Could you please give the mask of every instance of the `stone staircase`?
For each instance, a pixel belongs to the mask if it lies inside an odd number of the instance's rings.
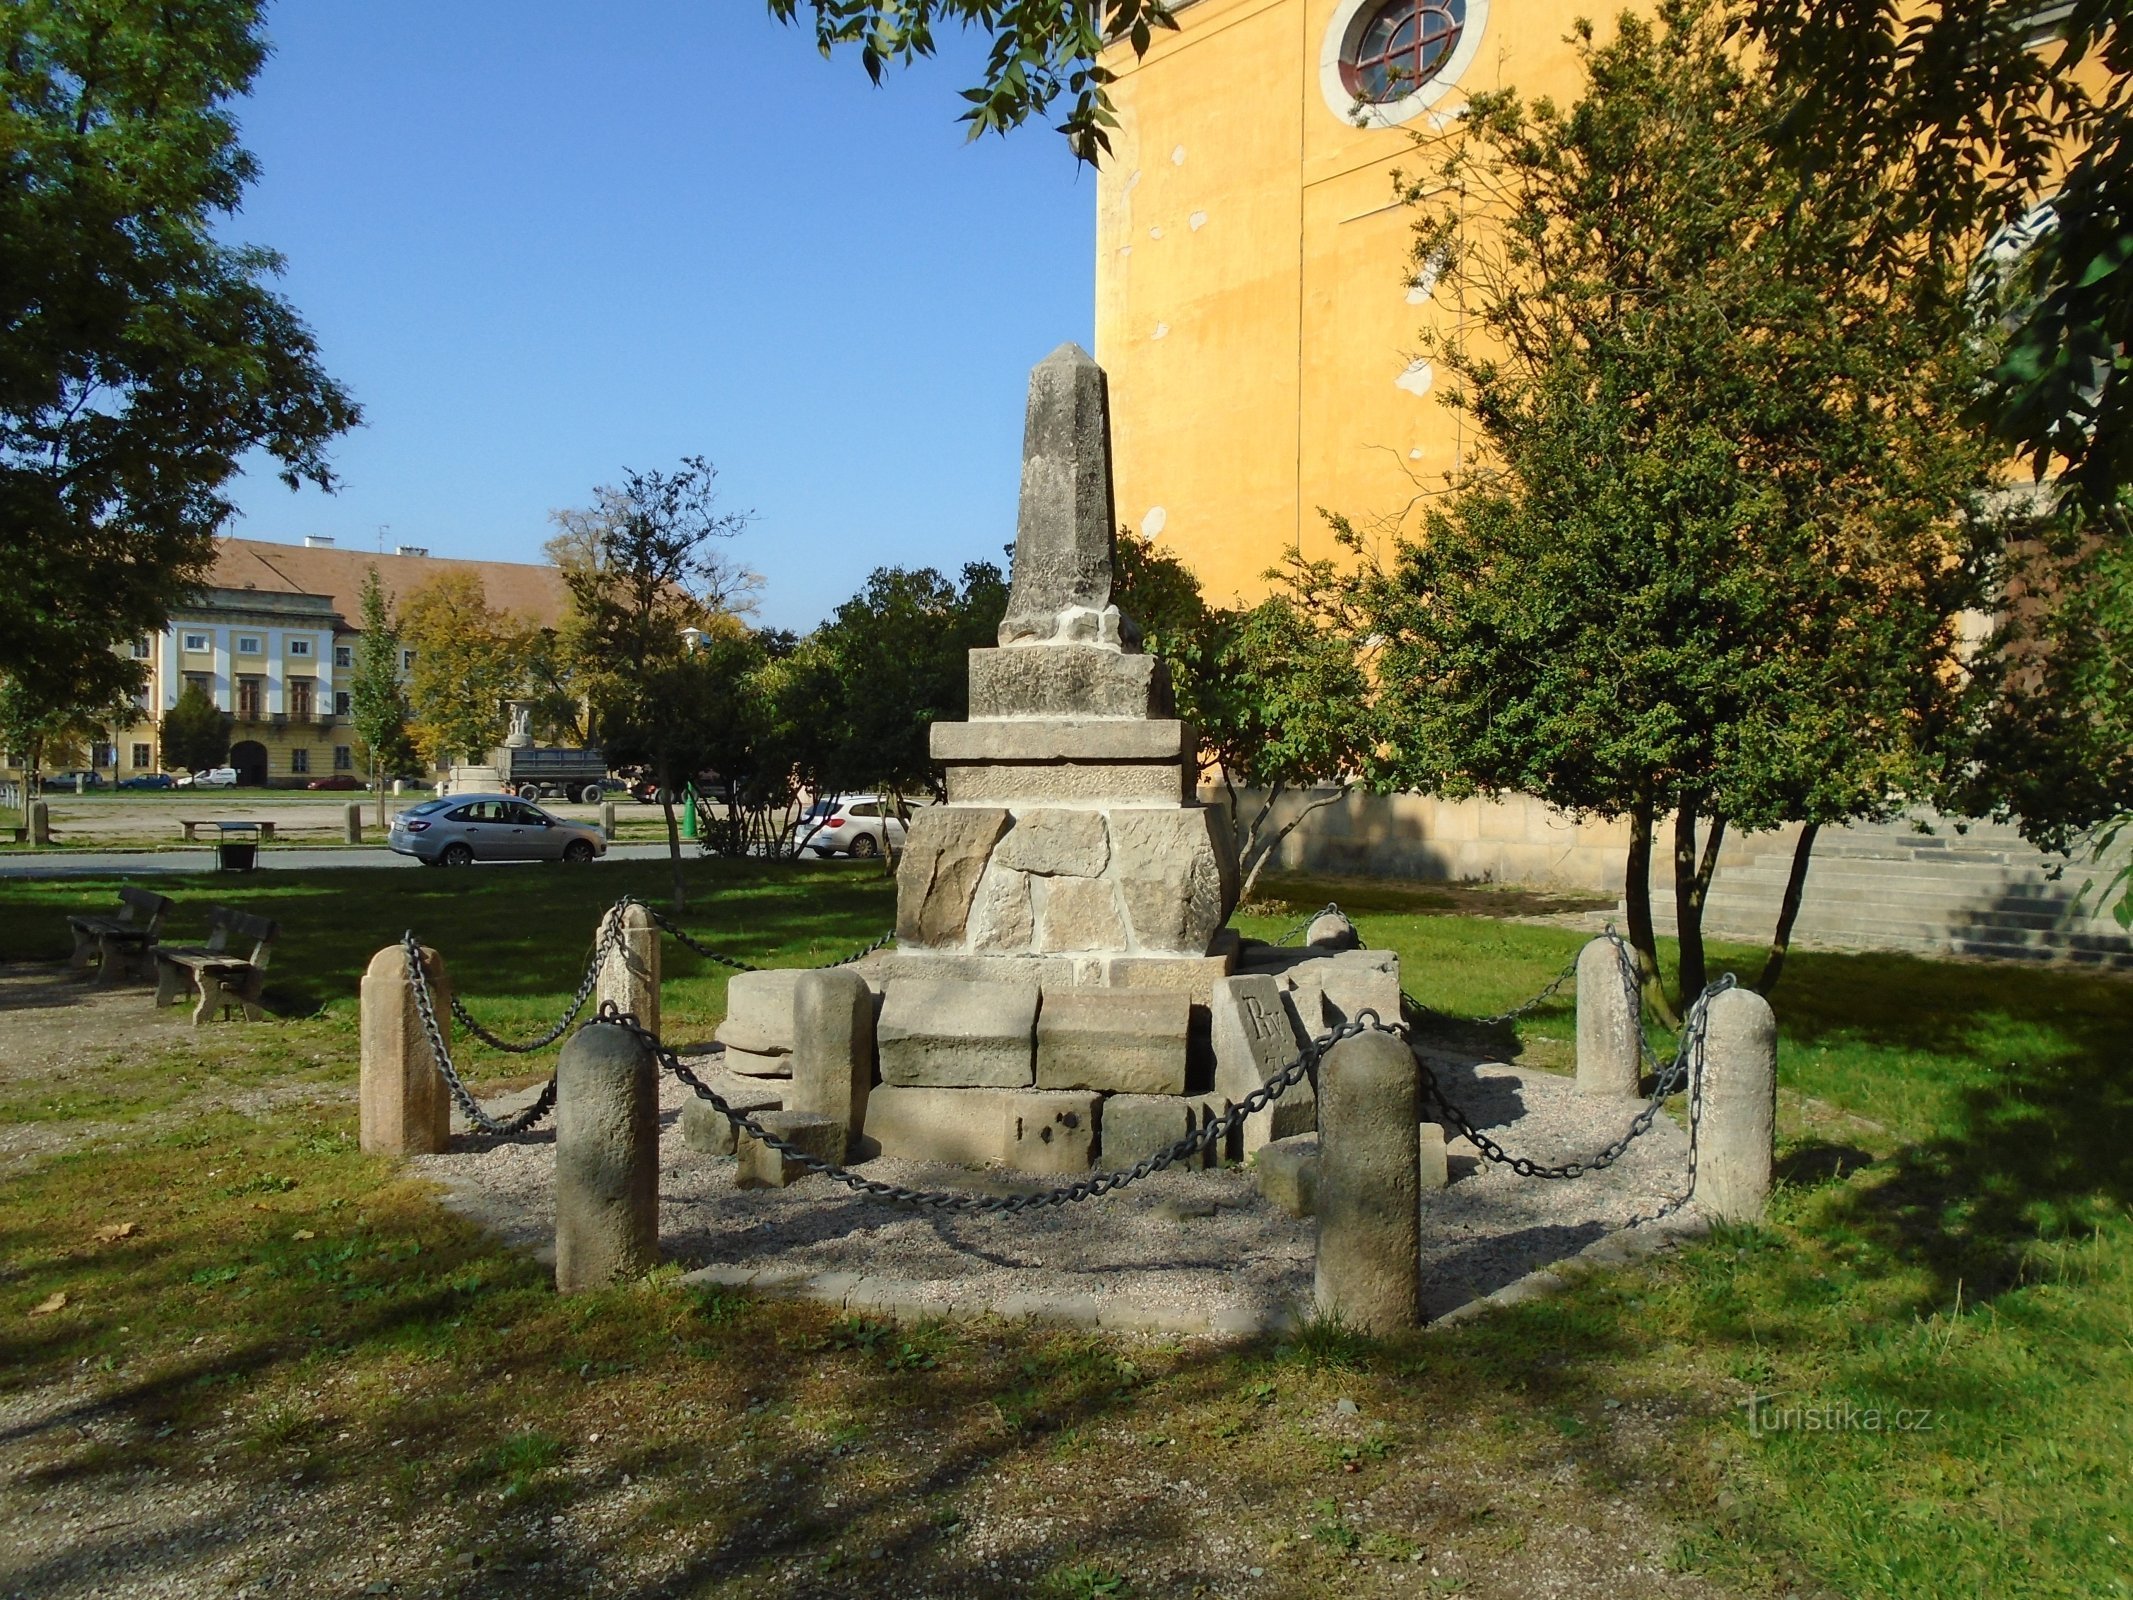
[[[2091,878],[2100,886],[2109,871],[2077,860],[2055,879],[2050,873],[2061,860],[2025,843],[2011,826],[1980,822],[1923,816],[1927,834],[1906,820],[1823,831],[1816,843],[1794,936],[1799,947],[1890,950],[2063,962],[2133,970],[2133,938],[2097,910],[2098,891],[2080,892]],[[1790,866],[1796,829],[1731,843],[1723,852],[1706,911],[1705,928],[1709,937],[1764,943],[1772,934]],[[1671,885],[1654,881],[1654,919],[1662,934],[1674,931]]]

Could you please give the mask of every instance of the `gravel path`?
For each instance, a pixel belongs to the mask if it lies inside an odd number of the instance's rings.
[[[660,1238],[668,1258],[690,1267],[748,1267],[893,1280],[903,1293],[897,1309],[919,1314],[1069,1296],[1089,1296],[1108,1322],[1184,1328],[1264,1323],[1309,1303],[1314,1224],[1290,1218],[1259,1196],[1244,1171],[1161,1172],[1112,1197],[1009,1217],[942,1216],[865,1200],[818,1176],[783,1190],[736,1190],[733,1158],[705,1156],[681,1144],[677,1119],[688,1090],[669,1077],[661,1086]],[[1451,1186],[1422,1197],[1424,1312],[1436,1317],[1578,1251],[1612,1231],[1656,1216],[1685,1182],[1687,1142],[1681,1127],[1663,1116],[1614,1168],[1572,1183],[1521,1178],[1480,1158],[1463,1138],[1450,1141]],[[1432,1058],[1448,1095],[1511,1151],[1550,1164],[1592,1153],[1628,1125],[1632,1106],[1599,1108],[1575,1094],[1569,1079],[1544,1072]],[[504,1143],[456,1137],[451,1153],[413,1160],[414,1169],[444,1185],[451,1205],[520,1247],[550,1258],[553,1235],[553,1134],[547,1129]],[[998,1194],[1047,1186],[1015,1175],[877,1158],[860,1168],[869,1177],[911,1186]]]

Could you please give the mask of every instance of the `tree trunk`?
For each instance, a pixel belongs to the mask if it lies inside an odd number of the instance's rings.
[[[1252,822],[1247,839],[1245,859],[1251,862],[1248,874],[1240,891],[1240,899],[1248,898],[1260,874],[1285,839],[1316,811],[1340,803],[1354,786],[1344,785],[1332,794],[1303,805],[1292,819],[1262,843],[1259,835],[1285,785],[1278,784],[1269,789],[1266,803]]]
[[[1698,800],[1692,795],[1684,798],[1675,812],[1673,863],[1677,924],[1678,958],[1678,983],[1681,1009],[1685,1012],[1706,985],[1706,965],[1702,931],[1703,898],[1698,889],[1698,861],[1696,831]]]
[[[672,910],[677,917],[685,912],[685,890],[683,876],[680,831],[674,808],[673,793],[670,787],[662,780],[659,791],[669,845],[672,886]]]
[[[1820,824],[1810,822],[1804,825],[1797,842],[1772,941],[1764,967],[1756,985],[1757,992],[1767,997],[1775,987],[1783,969],[1797,915],[1803,899],[1804,883]]]
[[[1650,876],[1654,811],[1650,800],[1640,800],[1631,812],[1631,832],[1625,874],[1625,900],[1629,942],[1637,958],[1641,982],[1648,1002],[1669,1027],[1679,1023],[1668,1001],[1660,975],[1650,902]]]

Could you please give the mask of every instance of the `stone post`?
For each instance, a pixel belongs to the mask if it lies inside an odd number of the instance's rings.
[[[46,801],[40,799],[29,802],[27,819],[30,842],[34,845],[48,845],[51,841],[49,807]]]
[[[612,843],[616,834],[616,807],[614,801],[602,801],[600,808],[600,825],[604,835]]]
[[[635,1016],[642,1027],[656,1035],[660,1032],[660,1000],[661,966],[660,931],[645,906],[633,904],[609,910],[601,925],[601,937],[607,938],[610,918],[621,917],[620,928],[602,964],[595,997],[598,1005],[613,1001],[618,1010]]]
[[[346,805],[344,815],[344,842],[351,845],[360,845],[363,841],[363,818],[364,806],[362,802],[351,802]]]
[[[391,787],[391,792],[396,798],[404,793],[404,781],[397,777],[392,780]]]
[[[556,1123],[556,1287],[565,1293],[599,1288],[650,1270],[658,1260],[657,1180],[659,1141],[656,1069],[652,1052],[636,1035],[616,1025],[595,1023],[579,1031],[562,1049],[558,1067]]]
[[[1317,1193],[1317,1249],[1314,1292],[1318,1312],[1381,1336],[1417,1326],[1420,1317],[1419,1170],[1420,1079],[1415,1060],[1401,1037],[1372,1031],[1345,1039],[1329,1050],[1319,1069],[1318,1104],[1320,1154]]]
[[[827,968],[802,973],[793,989],[794,1039],[791,1061],[791,1085],[784,1109],[791,1112],[826,1115],[843,1126],[848,1142],[862,1133],[875,1061],[875,1017],[872,993],[863,978],[847,968]]]
[[[1758,1222],[1764,1217],[1771,1188],[1774,1157],[1777,1029],[1771,1006],[1754,991],[1736,987],[1714,996],[1708,1004],[1706,1037],[1700,1069],[1702,1085],[1697,1133],[1698,1167],[1692,1198],[1710,1219],[1731,1222]]]
[[[1579,956],[1576,973],[1576,1088],[1580,1094],[1604,1097],[1635,1097],[1639,1090],[1642,1068],[1639,1039],[1639,1001],[1625,982],[1622,954],[1613,940],[1602,937],[1588,943]]]
[[[363,1151],[388,1154],[435,1154],[446,1150],[450,1128],[449,1092],[425,1034],[408,979],[404,947],[396,943],[377,952],[360,982],[359,1144]],[[442,1037],[449,1052],[451,1023],[449,980],[440,954],[424,948],[422,961]]]

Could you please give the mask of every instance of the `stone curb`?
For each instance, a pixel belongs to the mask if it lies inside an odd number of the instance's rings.
[[[812,1273],[795,1268],[712,1265],[684,1274],[681,1283],[739,1289],[771,1297],[805,1300],[905,1323],[931,1319],[974,1321],[991,1317],[1009,1321],[1040,1321],[1064,1326],[1149,1335],[1180,1335],[1243,1339],[1293,1330],[1301,1320],[1291,1308],[1228,1307],[1211,1315],[1169,1307],[1106,1303],[1080,1292],[1017,1291],[1000,1296],[950,1293],[942,1300],[932,1284],[849,1272]]]
[[[682,1284],[733,1288],[771,1297],[804,1300],[906,1323],[930,1319],[1031,1321],[1141,1335],[1203,1336],[1235,1341],[1291,1332],[1308,1320],[1294,1307],[1228,1307],[1211,1315],[1169,1307],[1099,1302],[1093,1295],[1076,1292],[1019,1291],[997,1296],[949,1292],[947,1299],[927,1298],[928,1283],[845,1271],[811,1272],[799,1268],[711,1265],[684,1274]],[[1598,1269],[1629,1265],[1709,1234],[1710,1224],[1698,1215],[1677,1213],[1651,1223],[1628,1227],[1603,1236],[1573,1256],[1538,1269],[1433,1319],[1425,1329],[1453,1326],[1486,1313],[1559,1292]]]
[[[1707,1236],[1712,1229],[1708,1220],[1697,1214],[1677,1211],[1648,1223],[1628,1226],[1602,1236],[1571,1256],[1534,1270],[1489,1294],[1467,1302],[1433,1319],[1426,1327],[1433,1329],[1457,1325],[1489,1313],[1558,1293],[1597,1270],[1626,1266],[1678,1248],[1684,1243]]]

